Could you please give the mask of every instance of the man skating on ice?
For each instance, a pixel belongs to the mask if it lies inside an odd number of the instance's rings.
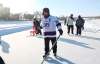
[[[48,8],[44,8],[43,11],[43,17],[41,23],[41,27],[43,30],[44,39],[45,49],[45,55],[44,53],[43,57],[47,57],[45,56],[50,54],[48,54],[50,48],[49,47],[49,43],[51,40],[52,44],[53,45],[56,41],[56,28],[57,28],[61,36],[63,33],[63,32],[61,28],[61,24],[56,17],[50,15],[49,9]],[[57,43],[56,43],[53,48],[54,57],[55,56],[57,56]]]

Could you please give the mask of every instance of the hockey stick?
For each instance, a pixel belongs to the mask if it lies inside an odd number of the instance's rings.
[[[52,46],[48,53],[47,53],[45,58],[42,59],[44,60],[40,63],[43,64],[46,59],[48,56],[48,55],[51,51],[57,42],[61,35],[59,35],[56,40],[54,44]]]

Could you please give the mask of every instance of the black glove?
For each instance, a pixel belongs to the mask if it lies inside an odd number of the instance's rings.
[[[40,29],[42,29],[44,28],[40,26]]]
[[[61,36],[63,34],[63,30],[61,29],[58,30],[60,34]]]

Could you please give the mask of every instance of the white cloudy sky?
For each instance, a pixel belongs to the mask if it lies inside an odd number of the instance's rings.
[[[16,13],[24,12],[29,11],[27,12],[32,13],[37,10],[40,11],[42,11],[42,8],[47,7],[49,7],[52,15],[58,15],[56,16],[61,15],[70,15],[68,14],[72,13],[76,16],[80,14],[84,16],[93,16],[100,15],[100,0],[0,0],[0,4],[1,3],[5,6],[10,7],[11,11],[11,12]]]
[[[11,8],[11,12],[15,13],[26,12],[27,11],[31,13],[33,12],[33,8],[34,10],[36,6],[36,0],[0,0],[0,3],[4,4],[3,5]]]

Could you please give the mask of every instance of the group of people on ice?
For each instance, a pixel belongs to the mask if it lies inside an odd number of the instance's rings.
[[[65,19],[64,24],[65,25],[67,26],[67,32],[69,36],[70,33],[74,35],[74,30],[74,26],[77,26],[76,27],[76,34],[75,35],[77,35],[81,36],[82,32],[83,29],[84,31],[84,26],[85,20],[79,15],[77,19],[73,17],[73,14],[72,14],[67,18]],[[41,25],[41,20],[39,21],[35,18],[33,22],[36,32],[36,34],[42,35],[41,28],[40,23]],[[74,25],[74,24],[75,24],[75,25]]]
[[[57,56],[57,38],[59,38],[55,35],[57,34],[56,31],[57,29],[60,35],[63,35],[63,32],[61,24],[58,18],[54,16],[51,16],[50,13],[49,8],[45,8],[44,7],[43,11],[42,15],[43,13],[43,18],[41,19],[40,28],[43,29],[43,34],[44,38],[45,50],[44,48],[45,52],[43,56],[43,57],[47,57],[50,53],[49,43],[51,40],[53,52],[55,57]],[[77,28],[76,36],[77,35],[81,35],[82,28],[84,27],[85,20],[79,15],[77,19],[75,20],[73,16],[73,14],[71,14],[68,18],[65,23],[66,26],[67,24],[68,30],[67,34],[68,33],[69,35],[70,31],[73,35],[74,33],[74,23],[76,20],[76,24],[75,24]]]
[[[48,53],[50,49],[49,48],[49,43],[51,40],[52,44],[53,45],[56,41],[57,37],[56,36],[56,28],[57,28],[61,36],[63,33],[63,32],[62,28],[61,23],[60,23],[58,18],[50,15],[50,13],[49,8],[44,8],[43,11],[42,16],[43,14],[43,19],[42,17],[41,21],[37,21],[36,18],[35,18],[33,23],[36,28],[36,34],[40,34],[41,35],[42,34],[41,29],[43,29],[44,42],[45,46],[45,51],[44,58],[47,54],[48,55],[50,54]],[[66,33],[70,34],[71,31],[71,34],[74,34],[74,22],[76,22],[76,25],[75,23],[77,30],[76,31],[76,35],[81,35],[82,30],[84,27],[85,20],[79,15],[77,19],[74,18],[73,15],[72,13],[66,20],[65,18],[65,25],[67,25],[67,28],[68,32]],[[53,46],[53,50],[54,56],[57,56],[57,43]]]
[[[57,56],[57,41],[58,37],[56,35],[57,33],[56,31],[57,29],[61,37],[62,34],[63,36],[63,32],[62,28],[61,23],[60,23],[58,18],[54,16],[51,16],[50,13],[49,8],[44,8],[43,11],[42,16],[43,14],[43,18],[41,20],[41,22],[40,22],[35,19],[34,20],[33,24],[34,24],[36,30],[36,34],[40,34],[41,36],[42,32],[41,34],[41,29],[43,29],[44,42],[45,48],[44,47],[45,52],[43,56],[45,59],[50,53],[50,51],[52,49],[53,49],[53,53],[56,58]],[[72,34],[74,34],[73,29],[74,31],[74,23],[73,23],[75,20],[73,17],[73,14],[71,14],[67,21],[64,23],[67,25],[68,29],[68,35],[71,31]],[[84,26],[84,21],[85,23],[84,19],[80,16],[78,16],[78,19],[76,21],[77,33],[76,35],[81,35],[81,30]],[[0,58],[0,64],[4,64],[4,63],[1,57]],[[51,49],[50,48],[49,43],[50,45],[50,40],[52,44],[52,48]]]
[[[82,31],[84,28],[84,26],[85,20],[79,15],[77,19],[74,18],[73,15],[72,13],[67,19],[66,18],[64,24],[67,25],[67,30],[68,32],[66,33],[70,34],[71,31],[71,34],[74,34],[74,23],[75,21],[76,29],[76,34],[74,35],[81,35]]]

